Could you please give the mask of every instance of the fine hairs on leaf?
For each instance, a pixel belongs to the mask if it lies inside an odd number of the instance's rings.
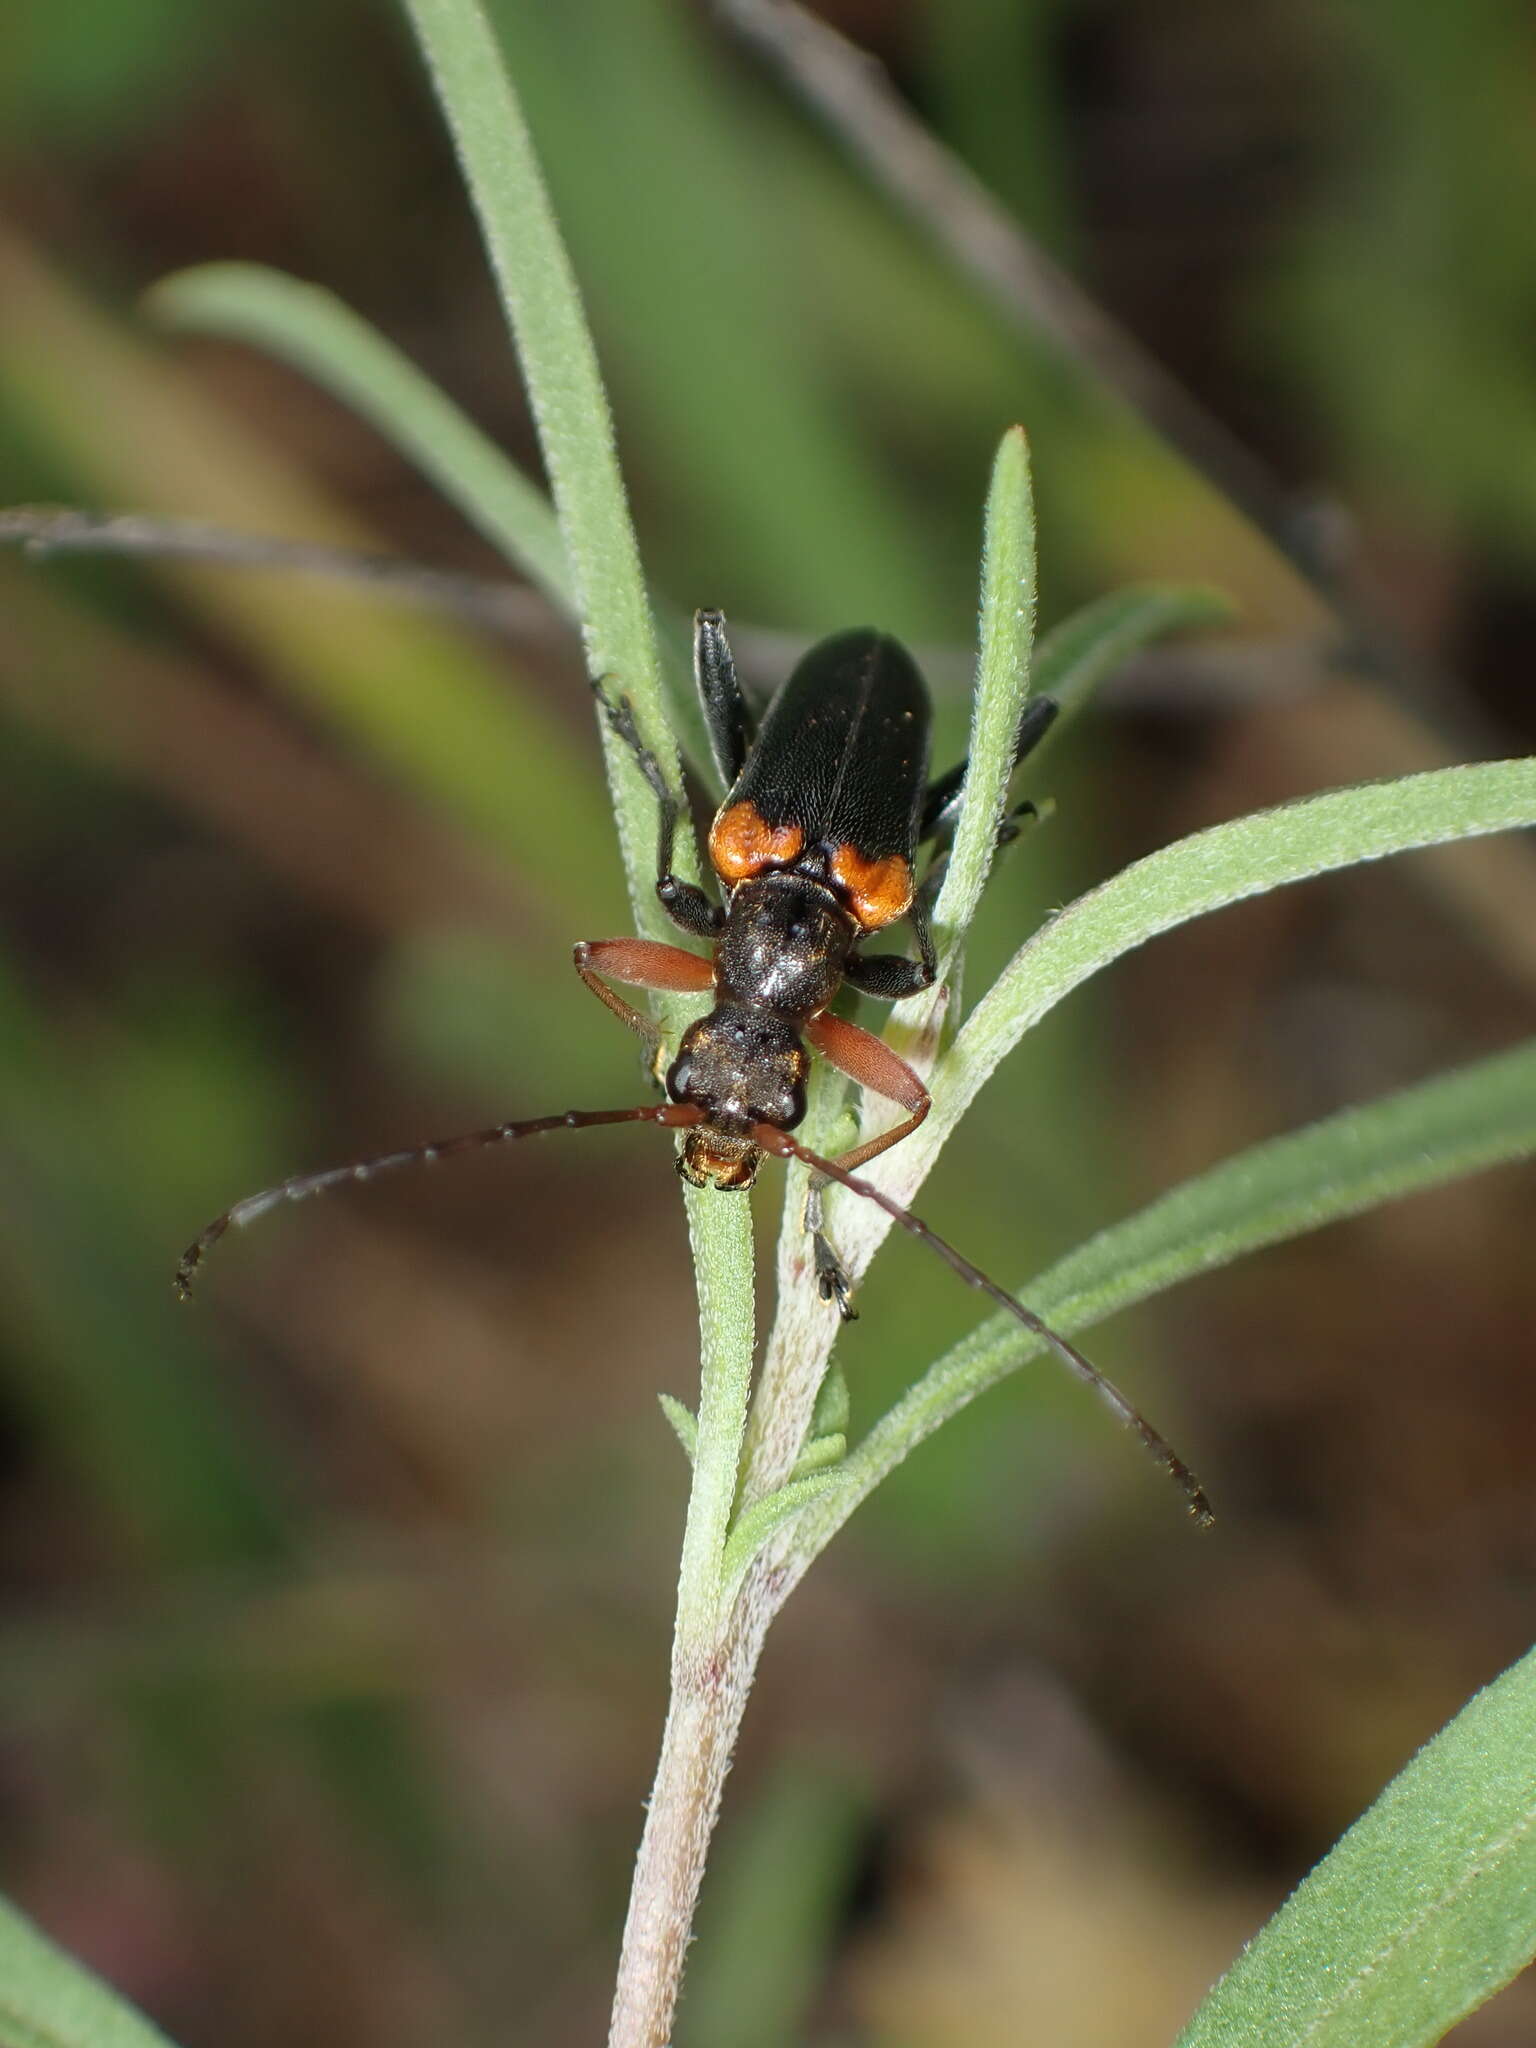
[[[837,1463],[845,1457],[847,1449],[847,1437],[840,1432],[808,1438],[796,1464],[794,1477],[799,1477]]]
[[[4,1902],[0,1900],[0,2038],[8,2048],[171,2048],[167,2037],[80,1964],[47,1939]]]
[[[691,1466],[696,1459],[698,1428],[693,1412],[680,1400],[664,1391],[657,1397],[663,1413]]]
[[[747,1568],[771,1536],[815,1502],[838,1490],[844,1483],[844,1474],[838,1469],[809,1472],[789,1481],[775,1493],[757,1501],[743,1513],[731,1531],[721,1562],[720,1574],[723,1600],[730,1602]]]
[[[1244,1951],[1179,2038],[1179,2048],[1426,2048],[1526,1966],[1536,1949],[1536,1656],[1535,1651],[1481,1692],[1415,1757]]]

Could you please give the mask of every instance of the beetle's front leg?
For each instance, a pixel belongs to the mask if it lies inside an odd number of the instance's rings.
[[[628,698],[610,699],[600,681],[592,685],[612,732],[627,747],[658,804],[657,897],[677,927],[698,938],[716,937],[724,921],[724,913],[702,888],[681,878],[673,870],[674,844],[681,803],[671,790],[655,754],[641,739]]]
[[[939,968],[929,919],[933,894],[925,880],[909,908],[908,917],[919,946],[918,960],[897,954],[852,955],[845,965],[845,980],[861,993],[892,1002],[909,999],[933,986]]]
[[[647,1049],[647,1056],[656,1077],[660,1034],[652,1019],[627,1002],[606,984],[611,981],[662,992],[701,993],[713,987],[712,962],[671,945],[630,937],[575,942],[572,961],[583,983],[616,1017],[641,1038]]]

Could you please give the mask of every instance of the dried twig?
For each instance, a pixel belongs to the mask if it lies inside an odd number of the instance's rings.
[[[275,570],[361,583],[406,600],[448,611],[461,619],[521,641],[567,632],[547,602],[534,590],[499,579],[441,570],[371,551],[243,533],[206,522],[98,512],[65,507],[21,506],[0,510],[0,544],[17,544],[30,556],[71,553],[183,559],[257,570]]]

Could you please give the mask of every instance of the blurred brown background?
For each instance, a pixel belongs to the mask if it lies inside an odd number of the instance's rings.
[[[193,2048],[596,2040],[659,1726],[685,1472],[653,1394],[692,1395],[694,1324],[680,1209],[658,1144],[607,1133],[319,1204],[227,1246],[192,1312],[170,1300],[175,1253],[208,1213],[280,1174],[502,1116],[635,1096],[634,1051],[569,975],[568,942],[627,920],[574,643],[550,621],[516,645],[317,581],[0,556],[0,1884]],[[1050,761],[1057,816],[999,871],[973,955],[973,988],[1052,905],[1183,831],[1323,786],[1536,745],[1536,276],[1532,24],[1523,6],[993,0],[826,7],[1037,237],[1346,541],[1347,572],[1396,645],[1352,666],[1312,655],[1327,614],[1278,554],[1076,364],[1019,332],[890,207],[709,13],[671,0],[501,1],[497,13],[590,304],[655,587],[793,641],[869,619],[934,650],[946,758],[959,749],[986,467],[1003,426],[1027,422],[1038,468],[1044,622],[1130,577],[1216,584],[1243,608],[1228,660],[1167,660],[1109,701]],[[934,2048],[1166,2042],[1241,1939],[1464,1696],[1529,1646],[1536,1559],[1531,1175],[1505,1169],[1272,1252],[1095,1333],[1094,1351],[1190,1452],[1222,1511],[1206,1542],[1074,1387],[1026,1374],[930,1443],[836,1543],[771,1641],[727,1803],[679,2048]],[[496,573],[493,555],[375,436],[295,376],[240,348],[157,338],[135,300],[178,265],[238,256],[325,282],[391,336],[528,465],[537,463],[519,384],[454,167],[401,20],[360,0],[20,0],[0,40],[0,496],[182,514]],[[1536,995],[1536,866],[1513,844],[1292,889],[1161,941],[1066,1006],[1013,1058],[925,1196],[925,1213],[979,1260],[1014,1278],[1237,1147],[1520,1038]],[[898,1243],[883,1254],[841,1353],[864,1424],[974,1315],[939,1264]],[[1518,1985],[1458,2037],[1491,2048],[1532,2039],[1536,2008]]]

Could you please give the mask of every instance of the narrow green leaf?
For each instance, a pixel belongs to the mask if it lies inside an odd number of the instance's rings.
[[[1446,1180],[1536,1152],[1536,1039],[1506,1052],[1245,1151],[1095,1237],[1020,1290],[1022,1298],[1066,1334],[1244,1254]],[[847,1487],[802,1523],[795,1536],[796,1553],[808,1562],[880,1479],[946,1419],[1044,1348],[1011,1318],[1001,1314],[985,1323],[932,1366],[855,1448],[842,1467]]]
[[[690,1464],[696,1461],[698,1429],[694,1414],[682,1401],[664,1391],[657,1396],[664,1415],[675,1433]]]
[[[591,676],[607,679],[633,701],[641,728],[675,787],[679,772],[675,745],[664,722],[656,642],[603,386],[575,281],[514,87],[480,0],[405,0],[459,156],[523,368],[569,561]],[[654,800],[625,749],[604,731],[620,835],[638,929],[658,938],[671,934],[654,892]],[[681,871],[697,873],[691,850],[684,832],[678,846]]]
[[[168,2048],[168,2037],[116,1995],[103,1982],[42,1935],[9,1905],[0,1901],[0,2038],[7,2048]]]
[[[745,1510],[732,1529],[723,1556],[720,1575],[723,1599],[728,1602],[753,1559],[773,1534],[815,1502],[844,1488],[846,1467],[816,1471],[792,1479]]]
[[[1219,625],[1231,619],[1235,608],[1220,592],[1199,587],[1132,585],[1090,603],[1043,635],[1035,651],[1033,690],[1056,698],[1062,712],[1051,737],[1079,712],[1095,690],[1135,655],[1166,635]]]
[[[1362,862],[1470,836],[1536,824],[1536,757],[1452,767],[1333,791],[1234,820],[1187,837],[1131,865],[1075,901],[1042,927],[1017,953],[938,1060],[930,1081],[935,1106],[921,1129],[872,1169],[872,1176],[899,1200],[909,1201],[961,1117],[1001,1060],[1030,1028],[1087,978],[1162,932],[1253,895]],[[892,1225],[871,1203],[843,1203],[836,1212],[839,1250],[849,1271],[858,1278]]]
[[[1334,791],[1245,817],[1192,835],[1133,864],[1067,907],[1021,948],[967,1022],[943,1064],[944,1109],[940,1128],[949,1128],[999,1061],[1038,1020],[1090,975],[1164,931],[1245,898],[1340,868],[1417,848],[1536,823],[1536,758],[1465,765]]]
[[[1028,442],[1023,429],[1015,425],[1004,436],[995,456],[985,513],[978,670],[961,815],[948,868],[933,915],[940,944],[941,970],[973,917],[994,853],[1006,803],[1019,722],[1030,684],[1030,658],[1036,612],[1036,540]]]
[[[1409,1764],[1250,1944],[1180,2036],[1179,2048],[1425,2048],[1517,1974],[1536,1954],[1536,1663],[1534,1651],[1474,1698]]]
[[[798,1478],[836,1464],[845,1457],[847,1449],[847,1437],[841,1432],[813,1436],[808,1439],[798,1458],[793,1476]]]
[[[547,496],[453,402],[382,335],[328,290],[261,265],[221,261],[192,268],[163,279],[145,297],[146,308],[159,322],[177,330],[218,335],[263,349],[309,377],[354,410],[435,483],[451,503],[563,612],[574,617],[575,601],[559,527]]]
[[[809,1435],[813,1438],[847,1431],[851,1415],[851,1398],[846,1376],[839,1362],[834,1358],[828,1365],[817,1393]]]
[[[159,282],[145,297],[146,310],[170,328],[243,341],[289,364],[343,401],[436,484],[440,491],[574,626],[578,605],[558,521],[546,492],[389,341],[331,292],[264,266],[224,261],[190,268]],[[709,758],[701,716],[688,671],[688,622],[669,612],[662,625],[665,651],[663,690],[673,728],[701,764]]]

